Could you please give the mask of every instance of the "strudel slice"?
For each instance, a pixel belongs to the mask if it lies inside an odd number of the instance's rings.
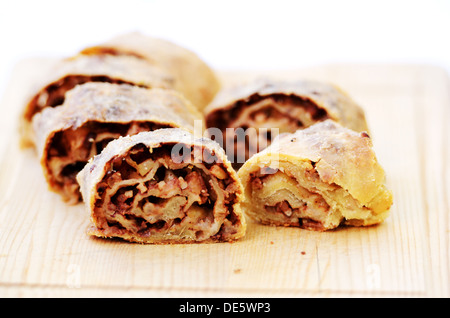
[[[262,223],[281,226],[292,226],[321,231],[334,229],[341,225],[366,226],[380,223],[387,217],[394,198],[385,183],[385,172],[378,162],[369,135],[365,132],[355,132],[331,120],[327,120],[295,133],[281,135],[266,149],[250,158],[237,172],[244,186],[245,199],[242,206],[250,217]]]
[[[220,88],[220,82],[213,69],[198,55],[194,52],[180,45],[170,41],[154,37],[149,36],[139,32],[131,32],[119,35],[104,42],[84,49],[81,54],[91,55],[96,54],[125,55],[136,56],[146,60],[152,64],[159,67],[169,74],[175,79],[174,84],[174,89],[180,92],[200,110],[203,110],[211,101]]]
[[[100,155],[94,157],[77,176],[85,204],[92,221],[91,235],[110,238],[116,237],[135,242],[160,244],[179,243],[223,242],[237,240],[245,234],[246,224],[240,208],[242,197],[242,186],[234,170],[228,161],[222,148],[212,140],[205,138],[197,138],[183,129],[167,128],[120,138],[109,143]]]
[[[174,78],[169,74],[157,66],[151,64],[146,60],[133,56],[114,56],[106,54],[102,55],[78,55],[58,61],[46,74],[42,74],[41,78],[32,88],[28,99],[22,111],[19,123],[20,141],[22,147],[32,147],[36,144],[31,124],[34,115],[42,111],[44,108],[60,106],[64,102],[66,93],[78,85],[89,82],[104,82],[118,84],[126,84],[148,88],[173,88],[174,82]]]
[[[201,121],[201,115],[193,105],[177,92],[165,89],[147,89],[124,84],[94,83],[86,83],[78,86],[69,92],[62,106],[54,108],[47,108],[35,116],[33,120],[33,125],[37,140],[37,148],[44,174],[50,190],[59,193],[66,202],[73,204],[81,201],[81,196],[75,176],[93,156],[99,154],[110,141],[119,137],[162,128],[177,127],[182,127],[190,131],[194,129],[195,120]]]
[[[348,128],[358,131],[368,131],[364,111],[349,95],[334,85],[323,82],[308,80],[285,81],[270,79],[258,79],[239,85],[226,87],[218,93],[212,103],[205,110],[206,128],[217,138],[221,138],[229,158],[237,168],[251,156],[268,146],[278,133],[291,133],[327,119],[333,119]],[[223,136],[217,136],[218,132]]]

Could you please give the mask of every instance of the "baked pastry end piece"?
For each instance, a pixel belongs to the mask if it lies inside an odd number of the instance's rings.
[[[243,184],[245,197],[243,207],[249,217],[262,223],[281,226],[294,226],[312,230],[322,231],[334,229],[342,225],[357,226],[367,226],[381,223],[386,219],[393,201],[393,194],[385,185],[385,173],[376,158],[369,135],[364,132],[358,132],[345,128],[330,119],[292,134],[281,135],[266,149],[250,158],[237,172]]]

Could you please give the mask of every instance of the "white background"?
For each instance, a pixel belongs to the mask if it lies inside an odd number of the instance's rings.
[[[265,1],[236,0],[220,1],[191,0],[179,1],[141,0],[105,1],[101,0],[55,1],[48,0],[34,1],[0,0],[0,98],[3,93],[14,65],[20,59],[37,56],[67,56],[86,46],[98,43],[124,32],[138,30],[150,35],[168,39],[194,51],[215,69],[279,69],[296,68],[332,62],[361,62],[428,63],[441,66],[450,71],[450,0],[405,1],[399,0],[357,1],[353,0]]]

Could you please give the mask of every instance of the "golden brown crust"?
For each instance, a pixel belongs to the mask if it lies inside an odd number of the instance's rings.
[[[182,129],[171,128],[139,133],[133,136],[122,137],[110,142],[101,154],[93,158],[77,176],[87,211],[90,213],[93,226],[89,229],[89,234],[102,237],[117,237],[134,242],[158,244],[197,243],[235,241],[245,235],[246,227],[245,219],[241,212],[240,203],[242,199],[242,187],[236,173],[228,161],[222,148],[214,141],[204,138],[196,138],[190,133]],[[107,202],[113,202],[112,196],[107,193],[115,193],[108,184],[122,184],[134,186],[133,194],[129,193],[128,198],[133,201],[135,197],[143,196],[148,187],[155,189],[166,187],[166,194],[153,194],[159,198],[155,201],[167,200],[163,203],[177,197],[167,193],[183,189],[171,185],[172,180],[178,185],[180,180],[190,188],[189,174],[173,179],[158,179],[154,170],[149,178],[150,168],[136,177],[136,173],[127,179],[123,174],[119,174],[115,183],[109,183],[108,178],[114,178],[120,168],[113,164],[127,161],[135,147],[143,148],[147,156],[144,161],[147,166],[165,171],[170,174],[186,169],[197,175],[197,171],[204,175],[203,182],[209,183],[208,189],[200,192],[208,198],[212,199],[207,201],[215,207],[199,205],[205,215],[199,219],[193,218],[188,222],[193,210],[182,211],[183,207],[179,207],[176,218],[172,218],[163,210],[159,220],[164,219],[164,224],[159,224],[158,229],[154,230],[157,224],[152,209],[143,216],[144,222],[140,219],[139,231],[127,228],[128,220],[138,218],[133,212],[136,208],[127,211],[114,206],[114,214],[124,221],[118,226],[111,218]],[[171,150],[180,145],[192,150],[188,161],[178,161],[173,156]],[[202,226],[202,230],[196,232],[207,233],[209,235],[199,237],[192,233],[194,229]],[[188,226],[180,231],[176,226],[184,224]],[[218,202],[228,207],[224,210]],[[210,224],[207,220],[215,220]],[[218,187],[219,182],[222,186]]]
[[[98,54],[129,55],[138,56],[147,60],[151,63],[160,67],[170,74],[176,79],[175,84],[175,89],[179,91],[199,109],[201,110],[209,104],[219,89],[220,85],[219,81],[214,72],[198,55],[191,51],[174,43],[161,39],[148,36],[138,32],[134,32],[117,36],[104,43],[84,49],[81,54]]]
[[[265,223],[299,226],[312,229],[328,230],[337,227],[341,224],[358,225],[364,226],[380,223],[387,217],[389,209],[392,204],[392,192],[386,188],[384,171],[377,161],[370,138],[366,133],[358,133],[343,127],[330,119],[292,134],[283,134],[267,148],[249,159],[238,172],[245,190],[245,201],[243,206],[248,210],[249,216]],[[302,223],[302,219],[312,222]]]
[[[60,194],[69,203],[77,203],[81,199],[74,175],[80,165],[101,150],[103,144],[109,140],[125,134],[130,134],[152,129],[168,127],[182,127],[190,131],[194,131],[194,120],[201,120],[201,114],[182,95],[175,91],[164,89],[149,89],[123,84],[114,84],[93,82],[79,85],[67,93],[65,101],[60,107],[53,108],[49,107],[34,116],[33,125],[36,136],[37,149],[41,159],[41,164],[50,189]],[[64,175],[64,168],[71,170]]]
[[[21,113],[20,122],[21,146],[26,147],[33,146],[34,142],[31,126],[31,121],[34,115],[47,107],[53,107],[61,105],[64,101],[64,97],[65,93],[77,85],[87,82],[97,82],[124,83],[137,86],[151,88],[173,88],[175,79],[169,74],[160,68],[151,64],[144,60],[133,56],[88,55],[78,55],[73,57],[60,60],[50,71],[43,76],[40,82],[35,85],[28,102]]]

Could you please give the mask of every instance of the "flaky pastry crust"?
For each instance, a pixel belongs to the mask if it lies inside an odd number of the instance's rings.
[[[242,205],[250,217],[266,224],[293,226],[322,231],[336,228],[341,225],[367,226],[380,223],[387,217],[393,201],[392,193],[385,184],[385,174],[375,155],[369,135],[365,132],[356,132],[343,127],[332,120],[327,120],[291,134],[283,134],[266,149],[250,158],[237,172],[244,186],[245,199]]]
[[[175,78],[174,88],[180,92],[200,110],[203,110],[212,100],[220,88],[220,82],[213,69],[195,53],[188,49],[172,42],[162,39],[149,36],[139,32],[132,32],[117,36],[101,44],[89,47],[83,50],[80,54],[97,54],[128,55],[137,56],[147,60],[152,64],[157,66],[164,70]]]

